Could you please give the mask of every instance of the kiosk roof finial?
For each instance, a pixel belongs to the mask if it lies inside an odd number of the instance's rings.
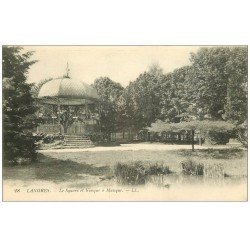
[[[63,76],[66,78],[70,78],[69,74],[69,70],[70,71],[68,62],[67,61],[66,70],[66,74]]]

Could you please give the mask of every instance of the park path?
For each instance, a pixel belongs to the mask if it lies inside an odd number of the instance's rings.
[[[42,153],[49,152],[63,153],[64,151],[65,153],[72,152],[93,152],[114,151],[129,151],[148,150],[152,151],[165,150],[169,150],[167,151],[176,150],[191,149],[191,145],[173,145],[169,144],[143,143],[138,143],[134,144],[121,144],[121,146],[114,146],[108,147],[98,146],[91,148],[73,148],[57,149],[53,149],[39,150],[38,152]],[[203,149],[214,148],[219,149],[228,148],[230,147],[225,145],[219,146],[203,146],[195,145],[195,149]]]

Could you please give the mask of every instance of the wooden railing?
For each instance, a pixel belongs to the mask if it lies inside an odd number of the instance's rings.
[[[55,133],[61,133],[59,132],[63,131],[61,127],[61,125],[57,124],[40,124],[37,128],[37,132],[48,133],[46,134]]]
[[[67,130],[67,134],[83,135],[83,134],[87,133],[87,134],[92,132],[95,131],[97,125],[95,124],[83,124],[77,123],[79,124],[72,124]],[[48,133],[46,134],[60,133],[64,134],[64,130],[62,125],[56,124],[40,124],[37,128],[37,132]]]

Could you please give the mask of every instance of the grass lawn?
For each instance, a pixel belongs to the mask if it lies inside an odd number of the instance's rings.
[[[168,166],[172,172],[178,173],[181,171],[180,162],[190,158],[205,164],[220,164],[225,167],[225,172],[231,176],[247,177],[247,151],[240,149],[204,149],[193,152],[190,150],[160,151],[148,150],[126,151],[108,151],[92,152],[88,151],[82,152],[70,152],[66,153],[62,152],[45,152],[38,155],[38,162],[27,165],[21,165],[13,167],[4,167],[3,172],[3,176],[4,180],[15,180],[30,181],[34,180],[51,181],[56,183],[65,182],[71,182],[76,183],[82,180],[91,179],[94,180],[87,183],[93,184],[104,179],[109,179],[113,172],[113,166],[118,162],[126,163],[134,161],[152,162],[150,163],[162,162]]]
[[[164,191],[159,184],[160,179],[150,179],[146,187],[156,187],[163,197],[168,196],[162,199],[175,200],[187,200],[191,199],[198,200],[203,200],[205,196],[212,200],[245,200],[246,195],[247,167],[247,151],[243,149],[200,149],[193,152],[187,149],[175,150],[152,150],[130,150],[124,151],[108,150],[102,151],[54,152],[44,151],[38,154],[38,161],[29,165],[8,166],[4,165],[3,170],[3,184],[5,190],[14,190],[16,187],[25,189],[30,188],[45,188],[49,187],[52,190],[57,190],[61,188],[66,188],[77,189],[98,187],[117,188],[117,182],[114,176],[114,166],[117,162],[124,163],[128,163],[132,161],[140,161],[149,163],[163,163],[168,166],[172,174],[164,176]],[[203,177],[189,176],[184,176],[180,174],[181,170],[180,162],[188,159],[192,159],[201,163],[208,164],[221,164],[224,168],[226,173],[229,177],[224,178],[222,187],[221,181],[203,182]],[[153,199],[150,195],[151,191],[145,191],[144,195],[149,195],[149,199]],[[209,189],[217,187],[213,192]],[[185,193],[182,192],[185,185]],[[240,193],[244,196],[239,198]],[[209,198],[208,194],[214,196]],[[171,187],[169,192],[166,191]]]
[[[202,162],[206,164],[220,164],[224,166],[226,173],[230,175],[245,176],[247,175],[247,151],[240,149],[208,149],[196,150],[194,153],[190,150],[181,149],[183,150],[166,151],[162,150],[161,151],[153,150],[121,151],[105,151],[93,152],[89,151],[81,152],[72,152],[68,153],[60,152],[44,152],[45,155],[51,157],[61,160],[67,161],[69,160],[81,164],[89,164],[94,167],[106,167],[106,169],[113,166],[118,162],[127,163],[125,162],[138,161],[149,162],[153,163],[158,162],[162,162],[169,166],[170,170],[177,172],[177,173],[181,171],[180,162],[190,158]]]
[[[52,182],[56,184],[64,184],[67,186],[77,187],[78,185],[83,186],[90,186],[99,182],[104,179],[107,179],[111,173],[111,168],[105,166],[101,167],[96,167],[90,164],[83,163],[79,163],[69,160],[62,160],[53,158],[42,154],[38,154],[37,162],[25,165],[11,166],[5,166],[3,169],[3,179],[8,182],[9,181],[13,181],[18,183],[22,182],[23,186],[27,186],[33,182],[43,182],[45,183]]]

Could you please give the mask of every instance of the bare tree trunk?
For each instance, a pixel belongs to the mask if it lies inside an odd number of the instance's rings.
[[[151,139],[150,136],[151,135],[150,132],[148,132],[147,137],[147,141],[151,141],[149,140]]]
[[[108,137],[108,141],[111,142],[112,141],[112,137],[111,132],[109,132]]]
[[[192,151],[194,151],[194,130],[191,130],[192,136]]]
[[[199,137],[199,145],[202,146],[202,139],[203,138]]]
[[[201,132],[200,130],[199,137],[199,145],[202,146],[202,141]]]

